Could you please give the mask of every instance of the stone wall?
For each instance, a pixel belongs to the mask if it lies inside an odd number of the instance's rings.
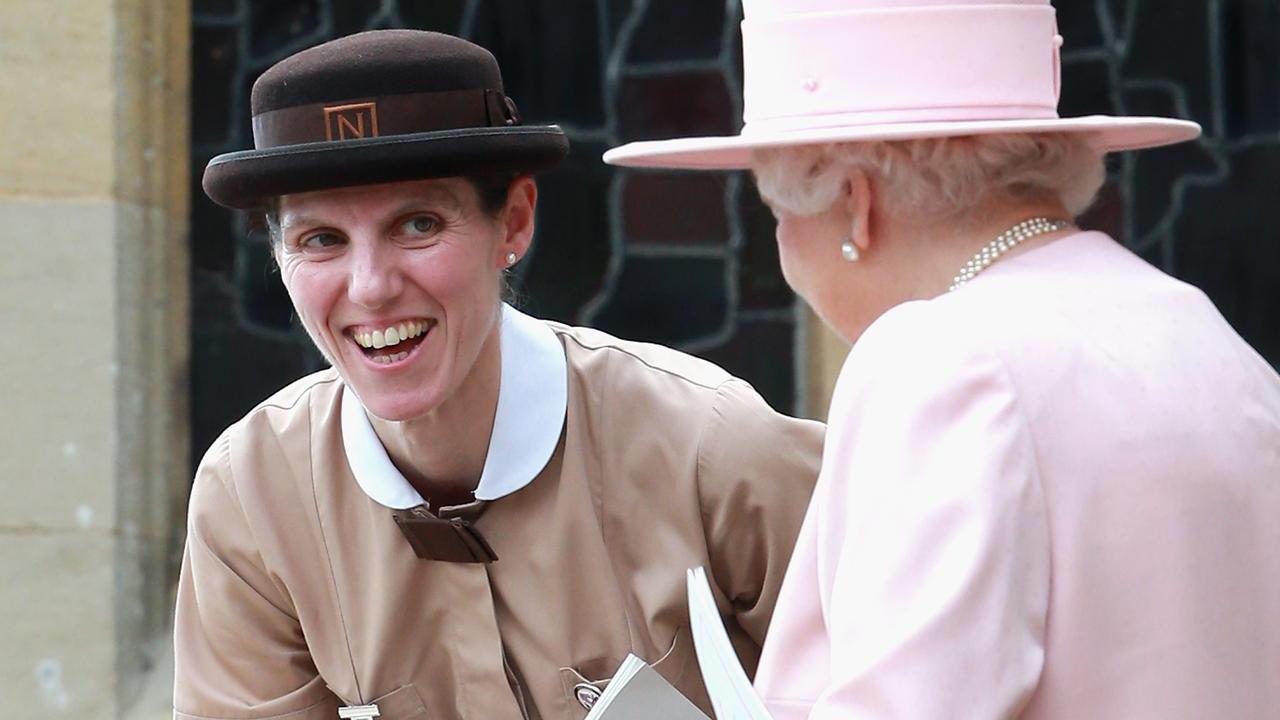
[[[189,11],[184,3],[161,0],[8,0],[0,5],[0,169],[0,350],[4,358],[0,426],[0,604],[0,692],[13,715],[34,718],[114,718],[135,716],[148,708],[166,713],[164,667],[174,567],[188,480],[187,191]],[[157,699],[147,700],[148,679],[155,677]]]

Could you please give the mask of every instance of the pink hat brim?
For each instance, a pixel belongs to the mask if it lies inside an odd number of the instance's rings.
[[[631,167],[714,170],[747,169],[751,167],[752,153],[758,149],[799,145],[872,141],[882,141],[1004,133],[1067,132],[1087,133],[1092,146],[1104,153],[1157,147],[1192,140],[1200,135],[1201,127],[1192,121],[1147,117],[1086,116],[1080,118],[871,124],[732,136],[682,138],[666,140],[633,142],[608,150],[602,158],[608,164]]]

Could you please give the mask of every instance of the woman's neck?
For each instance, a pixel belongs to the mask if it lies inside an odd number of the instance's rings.
[[[497,323],[481,350],[473,367],[458,389],[445,402],[425,415],[401,423],[370,417],[373,427],[393,463],[420,494],[430,502],[433,508],[470,502],[484,468],[495,419],[501,376],[500,323]]]
[[[886,311],[904,302],[931,299],[946,293],[962,267],[994,239],[1020,222],[1035,217],[1070,220],[1070,215],[1058,201],[1009,204],[969,213],[962,217],[934,222],[895,219],[881,215],[875,218],[876,232],[872,251],[847,270],[858,276],[840,280],[839,287],[829,289],[829,312],[823,316],[848,342],[856,342],[866,328]],[[996,264],[1074,231],[1067,229],[1029,238],[1001,255]]]
[[[894,260],[901,268],[895,275],[903,279],[902,300],[930,299],[946,293],[962,267],[998,237],[1021,222],[1034,217],[1071,220],[1070,215],[1060,203],[1055,200],[1002,205],[969,214],[962,218],[925,225],[905,222],[891,230],[897,249]],[[1053,241],[1072,230],[1066,230],[1034,236],[1024,240],[999,256],[997,263]]]

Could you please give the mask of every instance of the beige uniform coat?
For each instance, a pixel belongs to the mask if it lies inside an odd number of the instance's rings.
[[[702,361],[661,347],[623,342],[595,331],[534,321],[507,308],[506,318],[520,317],[563,352],[559,381],[562,426],[551,425],[549,458],[513,488],[484,504],[474,523],[499,558],[490,564],[420,560],[392,519],[394,503],[365,476],[356,482],[352,429],[343,430],[343,403],[359,403],[332,369],[309,376],[280,391],[226,431],[209,450],[197,471],[176,609],[176,718],[336,718],[341,705],[376,703],[384,720],[466,718],[582,718],[587,713],[574,688],[586,680],[602,686],[629,651],[641,656],[701,707],[708,708],[688,628],[683,570],[702,564],[709,570],[743,664],[753,669],[819,466],[823,426],[775,414],[747,384]],[[522,427],[520,411],[501,397],[486,472],[502,453],[524,453],[518,440],[504,448],[497,433],[539,435],[537,427]],[[503,323],[503,394],[508,392],[508,369],[521,358]]]

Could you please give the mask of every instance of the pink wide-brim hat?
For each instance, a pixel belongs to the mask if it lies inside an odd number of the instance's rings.
[[[604,161],[613,165],[695,169],[749,169],[753,150],[791,145],[894,140],[1001,133],[1082,132],[1099,152],[1149,148],[1195,139],[1201,126],[1191,121],[1152,117],[1059,117],[1061,37],[1058,33],[1056,11],[1047,0],[743,0],[744,127],[738,136],[698,137],[629,143],[605,152]]]

